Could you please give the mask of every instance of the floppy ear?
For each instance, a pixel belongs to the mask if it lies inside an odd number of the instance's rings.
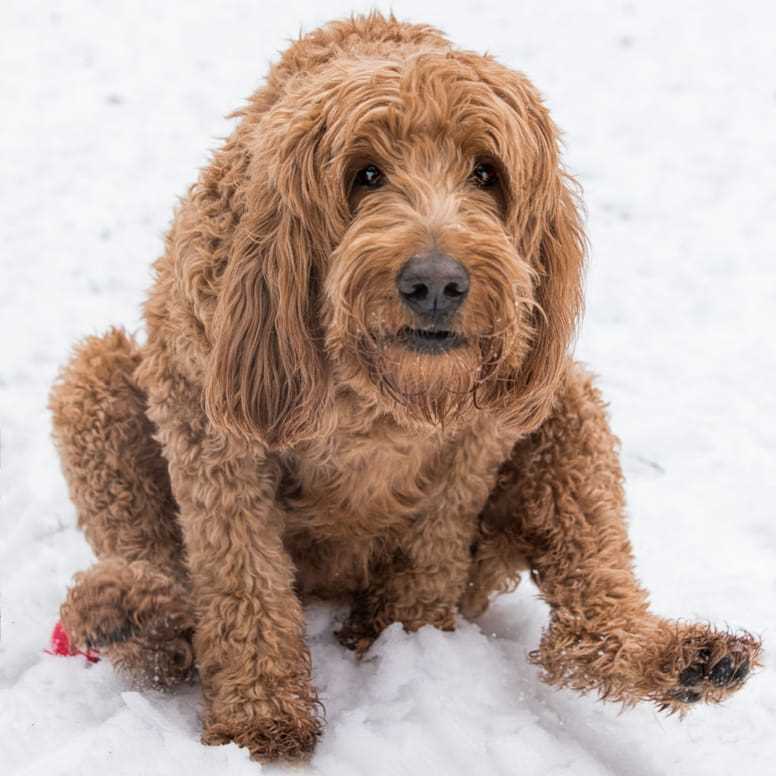
[[[585,247],[585,241],[577,197],[569,187],[577,185],[555,166],[546,193],[545,210],[537,220],[532,263],[537,272],[537,286],[534,293],[537,304],[532,321],[534,333],[532,345],[516,376],[516,388],[520,397],[520,423],[527,428],[535,428],[547,415],[559,383],[567,366],[568,352],[582,308],[582,275]]]
[[[500,403],[510,421],[527,430],[535,429],[546,416],[567,364],[567,354],[582,308],[582,275],[586,243],[580,214],[581,208],[576,182],[561,169],[558,132],[538,93],[525,77],[486,59],[479,67],[480,74],[509,109],[512,128],[508,142],[504,143],[503,156],[514,170],[513,179],[522,191],[515,195],[510,219],[520,255],[530,263],[536,274],[534,297],[537,304],[532,313],[531,327],[533,331],[531,349],[515,373],[497,381]]]
[[[305,222],[298,208],[289,206],[288,192],[280,192],[271,180],[302,173],[298,171],[316,169],[304,159],[305,145],[297,145],[296,169],[266,171],[259,154],[244,172],[245,205],[231,245],[212,323],[212,349],[206,376],[205,409],[212,423],[241,436],[260,440],[272,447],[282,447],[316,435],[330,395],[318,310],[319,263],[314,252],[321,249],[322,234],[317,241],[312,225]],[[265,160],[269,165],[280,156],[277,143]]]

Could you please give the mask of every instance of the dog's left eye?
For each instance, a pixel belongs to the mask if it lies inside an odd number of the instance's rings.
[[[375,164],[371,164],[357,171],[354,180],[354,186],[360,186],[368,188],[377,188],[384,184],[384,176],[381,170]]]
[[[498,172],[494,165],[482,162],[475,166],[471,176],[474,182],[481,188],[489,188],[495,186],[498,182]]]

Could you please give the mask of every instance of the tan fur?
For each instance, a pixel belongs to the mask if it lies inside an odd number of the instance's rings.
[[[488,57],[457,50],[436,30],[372,15],[330,24],[294,42],[241,112],[237,127],[189,192],[175,217],[145,310],[149,341],[140,349],[120,331],[84,341],[52,393],[55,436],[80,522],[101,562],[77,578],[61,611],[65,627],[77,643],[102,645],[120,668],[149,683],[168,687],[192,675],[192,645],[204,695],[204,741],[235,741],[262,759],[303,757],[311,752],[322,727],[304,634],[302,601],[306,596],[347,597],[353,610],[338,636],[362,652],[389,623],[453,629],[457,611],[474,618],[494,594],[513,589],[528,568],[553,612],[536,657],[549,681],[630,703],[645,699],[682,712],[694,700],[718,701],[740,686],[760,651],[755,639],[656,618],[635,578],[624,524],[621,473],[602,403],[588,377],[566,356],[580,309],[584,241],[572,182],[560,167],[556,129],[532,84]],[[409,352],[395,337],[414,317],[398,298],[395,276],[406,259],[434,248],[456,258],[468,270],[471,290],[454,323],[466,344],[439,356]],[[375,192],[350,189],[355,172],[369,162],[381,166],[387,183]],[[500,186],[482,190],[470,178],[475,162],[485,159],[499,171]]]

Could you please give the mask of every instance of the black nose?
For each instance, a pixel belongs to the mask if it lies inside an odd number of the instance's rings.
[[[458,309],[465,299],[469,289],[468,273],[462,264],[446,255],[434,251],[425,255],[412,257],[403,265],[397,276],[398,291],[404,304],[417,314],[433,319],[447,319]]]

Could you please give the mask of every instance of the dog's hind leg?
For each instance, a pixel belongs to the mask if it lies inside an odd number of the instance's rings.
[[[528,561],[533,579],[551,609],[550,622],[532,659],[543,667],[545,681],[583,691],[596,690],[602,697],[629,704],[648,699],[662,708],[683,712],[696,701],[719,702],[741,687],[750,670],[758,665],[761,644],[749,634],[720,631],[708,625],[667,620],[650,612],[647,593],[634,577],[632,553],[625,526],[622,477],[617,456],[617,442],[609,430],[602,401],[586,376],[576,369],[569,372],[551,415],[539,429],[516,446],[511,459],[502,467],[499,483],[481,517],[484,525],[504,531],[505,550]]]
[[[104,647],[114,663],[139,680],[165,686],[187,675],[192,666],[190,641],[193,624],[180,534],[166,464],[145,411],[145,398],[132,376],[141,358],[137,346],[122,332],[114,329],[102,337],[89,337],[79,346],[51,392],[50,405],[53,416],[54,438],[82,530],[100,562],[77,576],[61,612],[63,625],[75,644]]]
[[[183,574],[182,545],[166,464],[159,445],[153,438],[154,427],[145,414],[145,397],[134,381],[133,374],[140,361],[139,349],[125,333],[114,329],[102,337],[89,337],[78,346],[52,389],[49,405],[53,416],[53,435],[72,500],[76,506],[79,524],[98,558],[117,557],[127,560],[146,560],[176,576]]]

